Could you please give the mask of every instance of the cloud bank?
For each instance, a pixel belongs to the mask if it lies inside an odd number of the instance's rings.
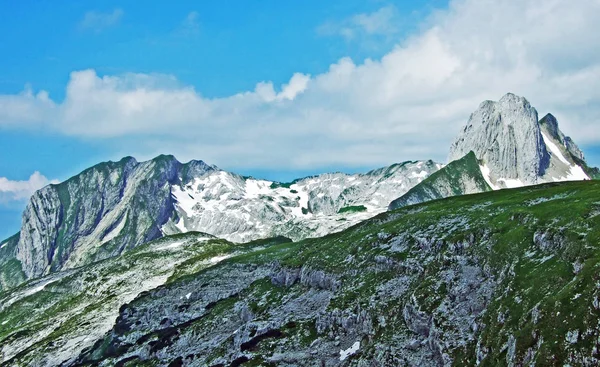
[[[128,140],[128,153],[143,158],[162,152],[172,153],[182,160],[197,158],[230,168],[238,167],[279,169],[341,166],[348,167],[377,166],[405,160],[431,158],[444,161],[451,141],[479,103],[487,99],[498,99],[507,92],[523,95],[543,114],[550,111],[557,116],[563,130],[581,144],[597,144],[600,140],[600,48],[597,43],[600,32],[600,0],[545,1],[521,0],[458,0],[450,2],[449,9],[433,13],[418,32],[400,42],[381,59],[359,61],[341,58],[321,74],[308,75],[299,70],[285,85],[277,86],[267,81],[257,81],[256,89],[221,98],[206,98],[196,87],[181,85],[174,76],[149,74],[99,75],[93,69],[71,72],[64,101],[54,101],[43,91],[0,96],[0,124],[17,128],[45,127],[70,136],[100,139]],[[360,18],[364,29],[374,30],[369,18]]]

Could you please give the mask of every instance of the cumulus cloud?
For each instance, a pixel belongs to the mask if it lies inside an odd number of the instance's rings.
[[[35,171],[28,180],[20,181],[13,181],[4,177],[0,177],[0,203],[5,203],[13,201],[20,201],[27,200],[37,190],[51,183],[58,183],[58,180],[49,180],[39,172]]]
[[[29,90],[17,95],[0,95],[0,124],[27,126],[45,125],[67,135],[103,139],[128,139],[128,153],[147,158],[159,152],[170,152],[182,159],[201,159],[230,168],[313,168],[331,166],[358,167],[382,165],[405,160],[429,158],[444,161],[452,140],[474,109],[485,99],[498,99],[508,91],[527,97],[540,113],[552,112],[559,118],[563,131],[584,145],[600,143],[599,116],[600,112],[600,48],[596,47],[600,26],[600,4],[597,0],[549,1],[542,3],[532,0],[497,1],[493,0],[456,0],[445,10],[433,13],[419,31],[400,42],[381,59],[359,61],[343,58],[332,64],[326,72],[314,75],[295,73],[285,85],[276,86],[271,82],[259,82],[254,89],[223,98],[207,98],[193,87],[180,84],[173,76],[147,74],[99,75],[93,70],[72,72],[64,101],[54,101],[44,92],[35,93]],[[372,25],[364,20],[365,29]]]
[[[90,11],[86,12],[83,18],[79,23],[79,28],[83,30],[91,30],[98,33],[119,23],[124,13],[122,9],[117,8],[112,11],[107,13],[96,11]]]

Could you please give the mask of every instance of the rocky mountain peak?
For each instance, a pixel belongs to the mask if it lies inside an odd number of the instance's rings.
[[[525,184],[534,184],[538,182],[548,164],[549,156],[540,131],[537,112],[525,98],[508,93],[497,102],[489,101],[483,102],[475,112],[471,115],[467,124],[450,148],[449,162],[462,158],[472,150],[496,176],[496,181],[500,181],[500,186],[506,187],[508,182],[521,182]]]
[[[560,131],[556,117],[549,113],[538,121],[538,113],[525,98],[509,93],[496,102],[484,101],[470,117],[468,122],[450,148],[449,161],[458,160],[472,150],[482,163],[482,173],[492,188],[516,187],[546,182],[589,179],[591,170],[585,163],[583,153],[571,139]]]
[[[192,160],[187,163],[183,165],[182,169],[181,178],[183,182],[190,182],[194,177],[199,177],[207,173],[215,171],[221,171],[217,166],[208,164],[201,160]]]
[[[551,137],[552,137],[558,140],[562,140],[561,136],[562,134],[559,129],[558,126],[558,122],[555,116],[550,113],[548,113],[539,121],[540,125],[546,128]]]
[[[557,118],[549,113],[542,118],[539,122],[543,132],[547,133],[549,137],[560,143],[575,160],[584,161],[585,159],[584,154],[574,141],[569,136],[565,136],[559,128]]]

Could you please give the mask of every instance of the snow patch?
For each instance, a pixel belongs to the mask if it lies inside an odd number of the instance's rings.
[[[567,176],[567,180],[574,181],[579,181],[591,179],[589,177],[580,166],[574,165],[570,167],[570,170]]]
[[[1,246],[0,244],[0,249],[5,248],[3,247],[7,246],[8,242],[3,243]]]
[[[59,278],[55,279],[52,279],[44,282],[32,288],[25,289],[22,293],[18,294],[14,297],[7,301],[2,305],[2,309],[5,309],[17,301],[26,297],[30,296],[43,290],[46,286],[59,280]]]
[[[256,199],[260,197],[260,195],[267,195],[272,194],[272,190],[269,186],[273,183],[270,181],[259,180],[251,179],[247,179],[245,187],[245,194],[244,199]]]
[[[225,254],[227,255],[216,256],[209,259],[208,262],[212,265],[214,265],[232,256],[232,254]]]
[[[293,216],[298,217],[302,217],[306,216],[302,213],[302,208],[303,208],[307,209],[308,207],[309,196],[307,192],[302,188],[301,188],[296,184],[290,186],[290,188],[295,190],[299,192],[296,195],[300,197],[300,199],[298,202],[299,206],[291,209],[291,212]]]
[[[558,146],[542,132],[541,132],[543,139],[543,140],[546,145],[550,150],[552,154],[556,156],[560,161],[570,166],[571,164],[563,155]]]
[[[172,249],[182,246],[184,243],[184,241],[180,241],[178,242],[174,242],[167,245],[161,246],[156,248],[157,251]]]
[[[484,179],[489,186],[494,190],[498,190],[501,188],[491,182],[491,171],[490,169],[487,165],[483,164],[485,165],[480,165],[480,170]]]
[[[107,235],[102,239],[102,244],[106,243],[110,241],[119,235],[125,226],[125,225],[127,221],[127,213],[121,220],[117,226]]]
[[[412,178],[423,178],[423,179],[427,177],[428,175],[429,174],[425,171],[424,171],[417,172],[413,172],[411,175]]]
[[[358,341],[357,341],[349,348],[345,350],[340,350],[340,356],[339,360],[342,361],[343,361],[349,357],[350,356],[354,354],[359,350],[360,346],[360,342]]]
[[[580,166],[573,164],[566,159],[562,153],[559,147],[549,138],[542,132],[543,141],[549,149],[551,153],[555,156],[563,163],[569,167],[569,170],[566,176],[557,178],[553,177],[553,181],[576,181],[585,180],[589,179],[589,177]]]
[[[185,298],[189,300],[190,296],[191,298],[192,293],[191,292],[187,294],[186,295],[185,297],[187,297]]]

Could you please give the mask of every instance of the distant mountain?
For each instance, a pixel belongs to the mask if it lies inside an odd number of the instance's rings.
[[[9,264],[0,271],[0,290],[22,281],[60,270],[72,268],[121,254],[147,242],[171,234],[192,231],[199,231],[237,242],[282,235],[296,240],[308,237],[316,237],[341,230],[386,210],[390,201],[406,192],[442,166],[431,161],[407,162],[355,175],[335,173],[309,177],[289,183],[280,183],[240,176],[199,161],[182,164],[173,157],[164,155],[145,162],[138,162],[130,156],[116,162],[105,162],[90,168],[62,183],[45,187],[32,196],[23,214],[21,231],[18,235],[0,243],[0,264]]]
[[[588,167],[583,153],[571,138],[563,134],[558,127],[558,123],[554,115],[548,114],[539,121],[537,112],[526,99],[509,93],[497,102],[486,101],[471,115],[467,124],[451,146],[448,165],[425,180],[391,203],[390,209],[446,197],[483,192],[493,189],[513,188],[549,182],[586,180],[600,177],[599,169]]]
[[[589,179],[583,155],[575,143],[560,131],[556,119],[550,114],[539,122],[537,112],[526,99],[509,93],[497,102],[485,100],[471,116],[467,124],[451,146],[449,157],[449,161],[460,159],[472,150],[482,163],[483,173],[492,188],[517,187],[547,182]]]
[[[464,157],[458,160],[453,161],[438,171],[433,174],[399,198],[391,202],[389,209],[392,210],[402,207],[432,200],[455,196],[484,192],[492,190],[484,178],[481,172],[479,163],[474,153],[472,151]]]

